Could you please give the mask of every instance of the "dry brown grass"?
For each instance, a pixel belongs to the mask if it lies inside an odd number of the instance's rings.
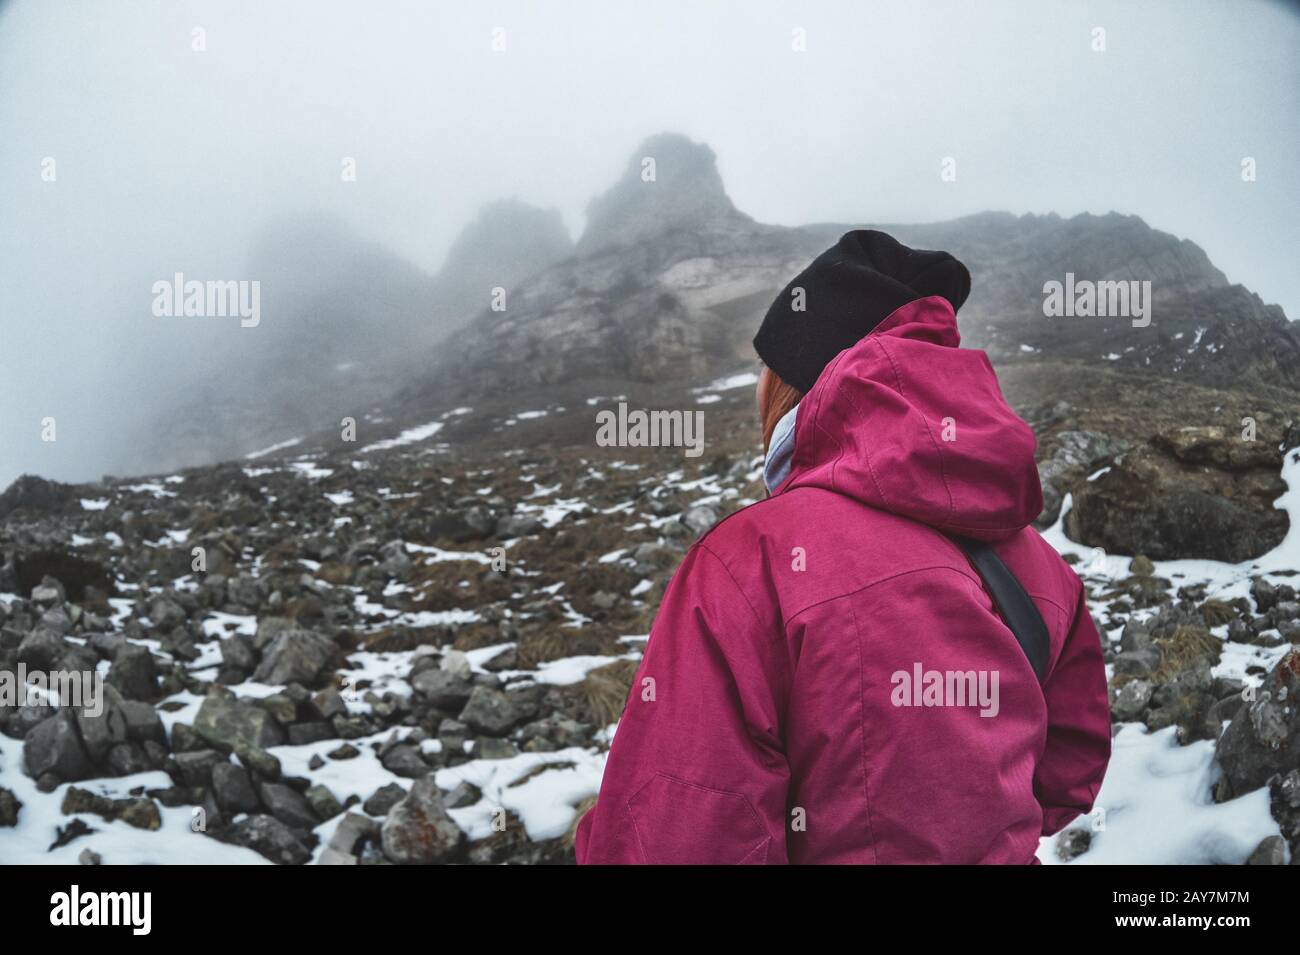
[[[576,688],[587,721],[596,726],[606,726],[620,718],[626,703],[638,665],[638,661],[620,660],[591,671]]]
[[[576,815],[568,830],[563,837],[563,844],[569,852],[573,852],[575,843],[577,828],[583,816],[595,806],[597,800],[595,795],[584,799],[575,805]]]
[[[552,661],[574,655],[571,642],[558,629],[548,628],[525,634],[517,645],[517,660],[520,667],[526,669],[536,668],[540,663]]]
[[[1188,669],[1203,661],[1215,662],[1221,653],[1222,642],[1200,627],[1185,625],[1179,627],[1167,637],[1154,640],[1161,653],[1161,664],[1152,678],[1158,683],[1166,682],[1175,675]]]
[[[1230,622],[1237,614],[1232,605],[1226,601],[1214,598],[1206,600],[1200,605],[1199,609],[1208,627],[1214,627],[1221,626]]]

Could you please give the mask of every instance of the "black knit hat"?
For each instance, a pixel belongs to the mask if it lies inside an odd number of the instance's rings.
[[[835,355],[862,339],[892,312],[911,301],[934,295],[945,297],[957,312],[970,292],[970,274],[964,265],[947,252],[910,249],[881,231],[857,230],[846,233],[837,244],[823,253],[793,279],[771,305],[753,342],[760,359],[785,382],[806,393]],[[796,310],[795,289],[802,289],[803,310]]]

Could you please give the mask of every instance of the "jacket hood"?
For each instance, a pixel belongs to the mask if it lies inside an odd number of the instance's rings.
[[[821,487],[942,530],[986,540],[997,540],[1021,530],[1040,514],[1043,502],[1032,429],[1008,406],[985,352],[961,348],[953,307],[941,296],[929,296],[899,307],[867,336],[832,359],[799,404],[790,477],[778,488],[778,494],[800,487]]]

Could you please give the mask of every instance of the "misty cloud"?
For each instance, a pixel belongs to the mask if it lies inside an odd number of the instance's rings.
[[[351,328],[345,350],[368,356],[370,315],[411,336],[413,363],[472,305],[456,300],[443,265],[485,205],[514,198],[546,213],[517,212],[556,255],[581,240],[588,202],[618,178],[634,145],[660,130],[678,130],[713,147],[728,194],[741,212],[768,223],[936,221],[988,209],[1034,212],[1122,211],[1199,244],[1228,275],[1300,317],[1300,282],[1294,265],[1300,24],[1293,7],[1272,3],[1092,4],[1087,11],[1020,3],[820,4],[666,2],[650,8],[593,3],[421,4],[109,2],[86,7],[21,0],[0,6],[0,220],[0,488],[24,470],[69,480],[166,465],[149,424],[170,408],[206,407],[216,419],[232,392],[261,383],[281,363],[320,370],[324,390],[348,355],[316,353],[305,315]],[[201,281],[266,282],[257,328],[233,320],[154,316],[154,286],[179,274]],[[58,420],[57,442],[40,441],[43,418]],[[1105,52],[1090,47],[1092,29],[1106,29]],[[1249,157],[1258,180],[1244,183],[1239,172]],[[793,30],[804,30],[807,51],[792,50]],[[505,50],[492,50],[493,28],[504,29]],[[371,301],[375,283],[392,290],[386,301]],[[948,158],[956,179],[939,177]],[[519,248],[519,270],[534,250]]]

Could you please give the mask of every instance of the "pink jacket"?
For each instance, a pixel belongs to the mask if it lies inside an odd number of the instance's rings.
[[[836,356],[798,407],[792,472],[773,496],[727,517],[690,549],[665,595],[610,752],[597,804],[579,823],[576,848],[579,863],[1031,863],[1041,835],[1054,833],[1092,806],[1110,756],[1110,717],[1100,641],[1076,575],[1028,524],[1043,506],[1031,430],[1008,406],[984,352],[960,348],[955,316],[946,300],[931,296],[898,309],[865,339]],[[962,551],[936,528],[990,541],[1036,603],[1052,635],[1050,666],[1041,685]]]

